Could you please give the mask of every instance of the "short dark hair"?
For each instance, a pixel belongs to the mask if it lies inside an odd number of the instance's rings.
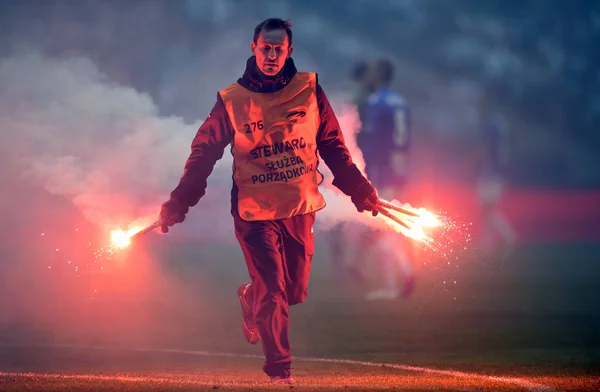
[[[394,77],[394,70],[395,72],[394,66],[390,60],[386,59],[379,59],[376,64],[377,70],[380,76],[382,82],[387,83],[391,83]]]
[[[292,44],[292,32],[291,28],[292,24],[290,20],[285,20],[278,18],[268,18],[256,26],[254,31],[254,35],[253,42],[256,43],[262,31],[269,31],[281,29],[285,30],[287,34],[290,47]]]

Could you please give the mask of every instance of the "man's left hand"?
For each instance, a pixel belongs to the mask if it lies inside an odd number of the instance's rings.
[[[160,216],[160,220],[162,221],[161,230],[164,233],[168,233],[169,230],[168,227],[184,221],[189,208],[173,199],[170,199],[162,205]]]

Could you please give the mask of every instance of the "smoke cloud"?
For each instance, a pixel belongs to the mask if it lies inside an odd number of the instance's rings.
[[[169,234],[122,253],[105,264],[105,270],[95,263],[94,248],[107,245],[109,230],[154,222],[163,203],[179,180],[196,131],[215,102],[216,92],[242,74],[250,41],[246,15],[223,27],[187,24],[169,2],[131,3],[118,2],[108,6],[88,1],[78,10],[65,2],[52,2],[46,19],[40,16],[44,9],[21,9],[0,41],[11,41],[10,50],[0,49],[0,174],[3,191],[0,195],[0,212],[6,229],[0,239],[0,297],[11,299],[0,303],[0,325],[34,326],[57,339],[77,336],[134,342],[134,338],[154,342],[168,335],[197,338],[196,321],[184,324],[190,309],[202,316],[202,321],[219,320],[223,309],[212,308],[205,294],[228,279],[248,279],[234,234],[230,206],[232,158],[228,148],[209,177],[207,192],[198,205],[191,209],[185,222],[172,228]],[[318,169],[326,176],[321,188],[328,206],[317,214],[317,228],[325,232],[341,222],[359,222],[372,226],[385,226],[383,219],[373,219],[369,213],[359,214],[349,198],[331,184],[332,176],[323,161]],[[361,171],[365,165],[355,139],[360,126],[357,110],[344,99],[344,92],[324,86],[338,116],[347,146]],[[293,56],[299,69],[322,71],[309,53],[298,44]],[[174,240],[188,243],[161,252]],[[125,16],[136,14],[136,28]],[[21,21],[36,20],[28,29]],[[148,325],[156,326],[156,332],[147,331]],[[170,321],[183,316],[181,324]],[[188,336],[183,326],[191,327]]]
[[[248,279],[234,234],[230,206],[232,158],[228,148],[208,179],[207,193],[182,224],[173,227],[168,236],[148,235],[137,245],[108,259],[96,251],[108,244],[110,230],[155,221],[161,205],[178,182],[195,133],[216,100],[216,93],[243,73],[254,19],[245,13],[222,25],[207,17],[199,1],[193,4],[201,9],[193,15],[181,9],[182,3],[192,6],[192,2],[85,2],[77,3],[58,1],[32,7],[18,2],[0,4],[0,24],[6,27],[0,37],[0,194],[0,211],[4,229],[0,238],[0,298],[0,340],[47,338],[51,340],[175,345],[194,341],[208,349],[215,339],[199,341],[198,330],[215,331],[226,313],[208,298],[219,288]],[[319,168],[327,177],[322,189],[329,205],[318,213],[318,227],[326,231],[337,222],[351,220],[379,221],[358,213],[348,198],[331,185],[331,175],[323,161]],[[324,86],[337,112],[349,148],[360,169],[365,167],[354,139],[359,126],[356,110],[342,99],[331,99],[342,92]],[[299,69],[322,72],[306,46],[298,44],[293,56]],[[190,309],[197,319],[189,320]]]
[[[89,60],[81,57],[55,61],[30,51],[0,62],[0,87],[9,103],[0,109],[3,127],[3,148],[12,158],[12,162],[28,179],[42,185],[50,194],[68,197],[91,222],[105,226],[115,225],[148,213],[151,206],[155,207],[180,169],[182,159],[194,134],[196,125],[186,125],[179,117],[159,117],[157,108],[148,95],[139,93],[130,87],[117,85],[107,80]]]
[[[155,219],[162,203],[177,183],[190,150],[190,143],[203,120],[187,123],[179,116],[162,116],[151,96],[114,82],[101,72],[92,61],[84,57],[50,58],[30,49],[0,62],[0,88],[4,95],[0,115],[3,131],[2,155],[9,157],[8,166],[14,168],[13,174],[46,191],[51,195],[63,197],[71,201],[87,220],[105,230],[139,223],[146,224]],[[183,228],[173,230],[176,236],[234,242],[229,205],[231,185],[232,156],[226,150],[223,157],[218,161],[209,179],[207,194],[193,210]],[[327,177],[321,189],[328,202],[328,207],[319,213],[319,223],[325,230],[338,221],[363,220],[348,198],[331,185],[332,175],[322,162],[320,169]],[[347,145],[360,169],[364,170],[364,162],[355,140],[360,124],[356,110],[348,103],[334,102]]]
[[[85,284],[75,279],[90,271],[93,260],[79,249],[89,240],[81,233],[66,228],[76,227],[79,215],[101,232],[138,223],[144,224],[156,219],[161,204],[179,180],[195,133],[203,120],[187,123],[182,117],[162,115],[152,96],[111,80],[88,58],[80,56],[51,57],[31,48],[0,61],[0,120],[3,141],[0,146],[3,183],[10,192],[3,192],[0,200],[6,221],[23,230],[18,240],[4,238],[2,246],[17,246],[19,255],[4,254],[8,262],[0,264],[3,284],[0,295],[13,300],[0,306],[4,322],[25,322],[50,331],[54,336],[75,337],[73,328],[78,328],[82,335],[113,336],[115,331],[98,329],[85,309],[89,301],[119,297],[120,305],[113,310],[98,308],[118,322],[135,329],[159,316],[149,304],[131,308],[136,303],[145,303],[160,294],[166,304],[182,306],[182,298],[187,298],[187,306],[205,308],[210,305],[195,302],[197,281],[190,287],[171,277],[146,254],[129,260],[125,269],[114,262],[108,270],[95,277],[89,275]],[[229,200],[232,182],[232,157],[227,149],[211,174],[206,195],[190,213],[186,222],[173,228],[171,238],[189,239],[237,246],[229,209]],[[322,189],[329,205],[317,215],[320,228],[327,230],[339,221],[374,220],[366,214],[358,214],[348,198],[331,185],[332,175],[322,162],[320,169],[326,176]],[[359,168],[364,169],[364,161],[354,141],[360,124],[356,110],[349,104],[334,102],[347,143]],[[35,282],[35,290],[23,290],[27,282]],[[61,232],[49,243],[52,231]]]

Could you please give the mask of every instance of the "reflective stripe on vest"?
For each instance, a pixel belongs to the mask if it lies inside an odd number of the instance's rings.
[[[236,82],[219,92],[235,132],[231,150],[234,158],[234,173],[233,178],[238,189],[238,212],[243,219],[250,221],[283,219],[316,211],[325,207],[325,200],[317,188],[323,177],[317,170],[318,163],[316,138],[320,122],[316,91],[316,74],[312,73],[297,72],[285,88],[272,93],[261,93],[249,91]]]

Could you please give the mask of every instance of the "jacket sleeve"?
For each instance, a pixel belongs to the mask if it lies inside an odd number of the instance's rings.
[[[334,176],[333,184],[345,194],[349,196],[356,196],[357,192],[361,192],[361,189],[371,188],[370,183],[362,174],[355,164],[353,163],[352,158],[345,144],[344,138],[337,118],[321,86],[317,84],[317,98],[321,123],[317,135],[317,147],[320,155],[332,172]]]
[[[222,158],[225,148],[232,140],[234,135],[234,131],[228,116],[223,102],[217,93],[217,101],[207,118],[198,130],[191,144],[191,153],[185,165],[183,174],[178,185],[171,194],[171,198],[184,205],[191,207],[197,204],[200,199],[205,193],[207,185],[207,180],[213,169],[216,162]]]

